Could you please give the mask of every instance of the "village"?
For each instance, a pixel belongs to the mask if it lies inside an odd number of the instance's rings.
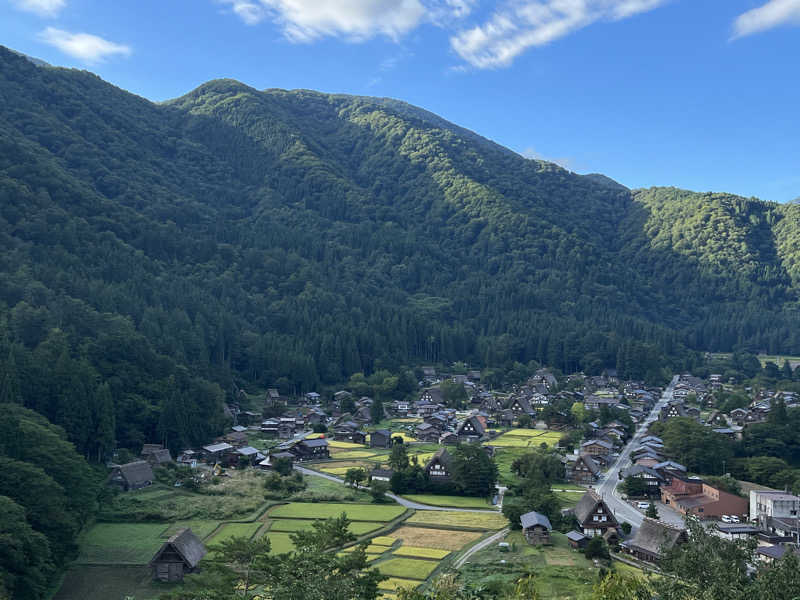
[[[247,517],[233,513],[213,522],[188,513],[179,517],[136,558],[154,581],[175,582],[201,567],[209,546],[231,535],[268,536],[278,550],[291,548],[289,533],[339,509],[353,516],[360,541],[367,542],[377,568],[391,577],[381,590],[390,598],[397,587],[426,585],[433,576],[458,566],[464,578],[486,576],[495,560],[523,563],[531,552],[541,552],[545,563],[579,566],[588,580],[604,554],[621,568],[657,573],[659,560],[675,545],[690,542],[684,518],[696,518],[725,540],[757,539],[757,559],[766,564],[797,548],[799,497],[788,492],[754,484],[734,494],[690,471],[669,449],[657,432],[673,419],[688,418],[722,438],[737,439],[752,424],[764,421],[777,400],[788,410],[798,409],[796,394],[758,390],[747,407],[723,412],[713,407],[713,393],[733,384],[713,375],[706,379],[685,375],[676,376],[666,389],[619,379],[613,369],[593,378],[579,374],[559,378],[544,368],[523,383],[500,391],[481,383],[479,370],[456,376],[426,367],[415,400],[385,402],[378,412],[373,397],[356,397],[346,389],[333,392],[327,400],[315,392],[289,398],[270,388],[260,400],[261,410],[252,401],[226,405],[232,424],[228,432],[201,447],[184,449],[175,456],[160,444],[145,444],[138,460],[113,466],[108,482],[120,504],[151,501],[154,493],[175,500],[190,489],[224,487],[243,478],[293,473],[309,488],[323,487],[324,494],[295,494],[246,507]],[[535,451],[558,459],[562,469],[550,488],[561,504],[557,514],[528,511],[511,520],[503,506],[505,494],[512,495],[521,478],[514,461]],[[487,497],[470,497],[453,490],[452,455],[464,445],[478,445],[497,467],[497,483]],[[411,463],[422,466],[427,487],[423,490],[400,490],[393,455],[399,445]],[[328,502],[330,509],[317,510],[306,511],[303,501]],[[597,536],[610,552],[586,552]],[[455,387],[460,391],[457,408],[446,395]],[[441,540],[447,530],[457,532],[455,543]],[[118,523],[97,523],[114,529]],[[359,516],[377,510],[381,515]]]

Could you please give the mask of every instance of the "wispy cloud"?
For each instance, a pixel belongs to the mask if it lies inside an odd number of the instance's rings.
[[[733,39],[761,32],[786,24],[800,24],[800,0],[770,0],[761,6],[750,10],[742,14],[734,21],[733,30]]]
[[[13,4],[19,9],[36,14],[42,17],[55,17],[66,4],[66,0],[13,0]]]
[[[461,32],[451,38],[451,46],[456,53],[475,68],[496,68],[509,66],[517,56],[532,47],[542,46],[601,20],[612,21],[625,19],[637,14],[650,11],[666,3],[669,0],[514,0],[495,12],[486,23]]]
[[[528,147],[519,154],[526,158],[555,163],[556,164],[568,170],[574,171],[576,167],[576,161],[572,158],[568,157],[556,158],[546,156],[539,153],[532,147]]]
[[[48,27],[38,34],[38,40],[57,48],[66,54],[90,64],[102,62],[109,57],[117,55],[126,56],[131,55],[131,47],[124,45],[118,44],[88,33],[73,33],[52,27]]]
[[[233,12],[246,24],[255,25],[268,19],[277,23],[283,30],[285,37],[294,42],[309,42],[324,37],[341,37],[353,41],[359,41],[382,35],[396,40],[426,21],[442,25],[449,20],[463,18],[470,14],[478,0],[216,0],[230,6]]]

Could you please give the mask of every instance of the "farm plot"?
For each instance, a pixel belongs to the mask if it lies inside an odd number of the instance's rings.
[[[500,530],[508,524],[507,520],[501,513],[477,513],[450,511],[415,511],[417,512],[408,519],[405,523],[412,524],[430,525],[433,526],[438,525],[461,528],[485,530]]]
[[[543,443],[550,447],[555,446],[564,433],[550,431],[522,430],[512,430],[484,444],[497,447],[524,448],[534,448],[539,446]],[[532,432],[529,434],[516,434],[513,432]]]
[[[271,532],[271,531],[266,534],[271,544],[271,554],[279,554],[289,552],[294,550],[294,545],[289,537],[290,533],[278,532]]]
[[[270,528],[270,532],[292,532],[311,529],[314,520],[298,519],[280,519],[272,521]],[[351,522],[349,529],[352,533],[358,536],[364,535],[383,527],[384,523],[370,522],[362,522]]]
[[[405,579],[426,580],[438,565],[438,561],[411,559],[413,558],[391,558],[377,564],[377,569],[382,573],[391,577],[396,577]]]
[[[402,540],[403,545],[417,547],[431,548],[454,551],[458,550],[480,538],[481,532],[448,530],[410,526],[404,526],[392,532],[392,536]]]
[[[355,443],[336,440],[328,440],[329,449],[351,450],[358,449],[364,449],[364,445]]]
[[[332,452],[332,456],[338,460],[363,459],[373,457],[377,454],[374,451],[365,449],[357,450],[344,450]]]
[[[409,557],[421,559],[436,560],[441,560],[450,554],[450,550],[445,550],[430,548],[410,546],[404,545],[392,552],[393,556],[404,557]]]
[[[275,507],[270,513],[270,517],[278,519],[282,518],[307,519],[323,519],[340,516],[342,512],[346,513],[348,518],[353,521],[387,522],[400,516],[405,512],[405,508],[400,506],[385,506],[369,504],[319,503],[298,503],[295,502]]]
[[[253,537],[263,524],[260,522],[251,522],[247,523],[227,523],[217,530],[209,542],[215,544],[228,540],[233,537],[244,537],[248,539]]]
[[[419,581],[391,577],[379,584],[379,589],[395,591],[401,589],[414,589],[421,584]]]
[[[469,508],[490,509],[493,507],[486,498],[482,498],[426,494],[407,494],[402,497],[415,502],[435,506],[463,508]]]
[[[163,543],[162,533],[169,527],[165,523],[100,523],[95,525],[86,533],[81,545],[81,551],[76,563],[81,564],[95,564],[140,565],[147,564]]]

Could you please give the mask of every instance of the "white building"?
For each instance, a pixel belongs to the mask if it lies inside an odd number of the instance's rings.
[[[797,519],[800,509],[800,497],[784,492],[779,491],[751,490],[750,492],[749,515],[751,522],[758,523],[759,526],[765,529],[768,527],[768,518],[774,518],[785,519],[783,518]]]

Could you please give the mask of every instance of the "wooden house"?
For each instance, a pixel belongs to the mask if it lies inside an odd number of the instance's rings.
[[[588,542],[588,538],[580,532],[572,530],[566,534],[566,537],[570,546],[574,549],[583,549]]]
[[[616,534],[619,526],[612,512],[601,497],[593,490],[589,490],[582,497],[573,510],[574,514],[577,519],[583,534],[589,537],[600,535],[605,537],[610,533]]]
[[[370,435],[370,447],[375,448],[391,448],[392,444],[392,432],[386,429],[383,429],[372,432]]]
[[[565,479],[569,482],[576,483],[589,484],[593,483],[598,479],[600,472],[600,467],[590,454],[584,453],[577,455],[570,455],[565,458]]]
[[[596,439],[592,439],[581,444],[581,452],[589,454],[593,456],[606,456],[610,454],[613,449],[613,445],[607,441]]]
[[[524,535],[529,544],[536,545],[550,544],[550,533],[552,530],[552,526],[547,516],[535,511],[532,511],[521,515],[520,520]]]
[[[328,443],[327,439],[321,438],[316,439],[305,439],[293,445],[289,451],[299,460],[317,460],[330,458]]]
[[[475,416],[470,416],[458,426],[457,433],[460,442],[472,442],[480,440],[485,435],[485,427],[481,419]]]
[[[443,448],[435,453],[425,465],[425,470],[431,481],[435,483],[442,482],[449,482],[451,473],[451,457],[447,450]]]
[[[167,464],[172,463],[173,461],[170,451],[166,448],[162,448],[146,455],[145,460],[153,467],[161,466]]]
[[[655,563],[669,550],[676,545],[688,541],[687,533],[685,528],[676,526],[650,518],[645,517],[634,538],[624,544],[628,552],[640,560],[648,562]]]
[[[140,460],[122,465],[115,466],[110,473],[108,480],[108,484],[117,486],[124,491],[129,491],[143,488],[152,484],[154,480],[154,476],[151,466],[147,461]]]
[[[166,582],[175,582],[182,581],[185,574],[195,571],[201,559],[205,556],[207,552],[202,542],[189,528],[180,531],[168,539],[161,547],[149,563],[152,570],[153,579]]]

